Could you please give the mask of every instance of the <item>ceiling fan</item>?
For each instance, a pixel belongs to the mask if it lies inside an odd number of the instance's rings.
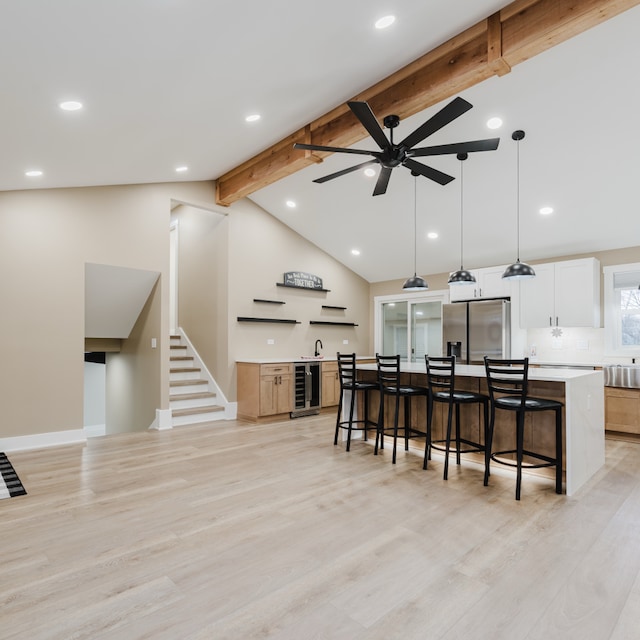
[[[299,143],[294,143],[294,148],[301,149],[356,154],[373,156],[373,159],[314,180],[313,182],[322,183],[355,171],[372,164],[380,164],[381,167],[373,193],[374,196],[386,193],[392,169],[401,165],[442,185],[448,184],[454,177],[416,161],[412,158],[430,156],[496,150],[500,139],[496,138],[417,148],[413,147],[472,108],[471,104],[462,98],[457,97],[400,142],[396,144],[393,140],[393,129],[398,126],[400,119],[397,115],[388,115],[383,120],[384,126],[390,130],[390,139],[386,136],[367,102],[361,101],[351,101],[347,104],[380,148],[380,151],[373,151]]]

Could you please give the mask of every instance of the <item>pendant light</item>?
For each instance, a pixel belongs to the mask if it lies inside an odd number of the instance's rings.
[[[451,273],[448,282],[449,285],[468,285],[476,283],[476,279],[473,274],[464,268],[463,263],[463,178],[463,163],[468,157],[468,153],[457,153],[457,158],[460,162],[460,269]]]
[[[521,262],[519,253],[520,249],[520,163],[519,148],[520,142],[525,136],[525,132],[521,130],[515,130],[512,135],[512,139],[516,141],[517,145],[517,251],[516,262],[508,266],[502,276],[503,279],[516,279],[518,280],[531,278],[536,276],[534,269],[529,265]]]
[[[411,173],[414,178],[414,275],[406,280],[402,287],[404,291],[423,291],[428,289],[427,281],[417,275],[416,261],[417,247],[417,179],[418,173],[412,171]]]

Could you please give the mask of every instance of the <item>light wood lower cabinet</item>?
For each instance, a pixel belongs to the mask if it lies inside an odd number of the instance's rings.
[[[640,389],[633,389],[609,387],[605,387],[605,429],[607,430],[640,435]]]
[[[321,403],[322,407],[334,406],[338,405],[340,396],[340,384],[338,368],[338,363],[332,361],[330,362],[322,362],[322,399]]]
[[[261,417],[266,417],[289,413],[293,408],[293,365],[289,363],[265,364],[237,363],[237,385],[238,407],[237,416],[241,418],[255,420]]]

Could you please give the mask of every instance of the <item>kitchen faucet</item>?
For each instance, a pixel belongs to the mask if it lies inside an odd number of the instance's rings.
[[[320,339],[317,339],[315,343],[315,348],[314,346],[315,351],[314,353],[314,357],[318,357],[320,354],[318,348],[318,344],[319,342],[320,348],[323,348],[323,345]]]

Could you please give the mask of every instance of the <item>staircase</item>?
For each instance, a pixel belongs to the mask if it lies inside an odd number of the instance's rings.
[[[188,346],[180,335],[171,335],[170,340],[170,407],[172,414],[172,423],[173,427],[194,424],[198,424],[225,419],[225,406],[217,401],[217,396],[205,372],[200,364],[197,356]]]

